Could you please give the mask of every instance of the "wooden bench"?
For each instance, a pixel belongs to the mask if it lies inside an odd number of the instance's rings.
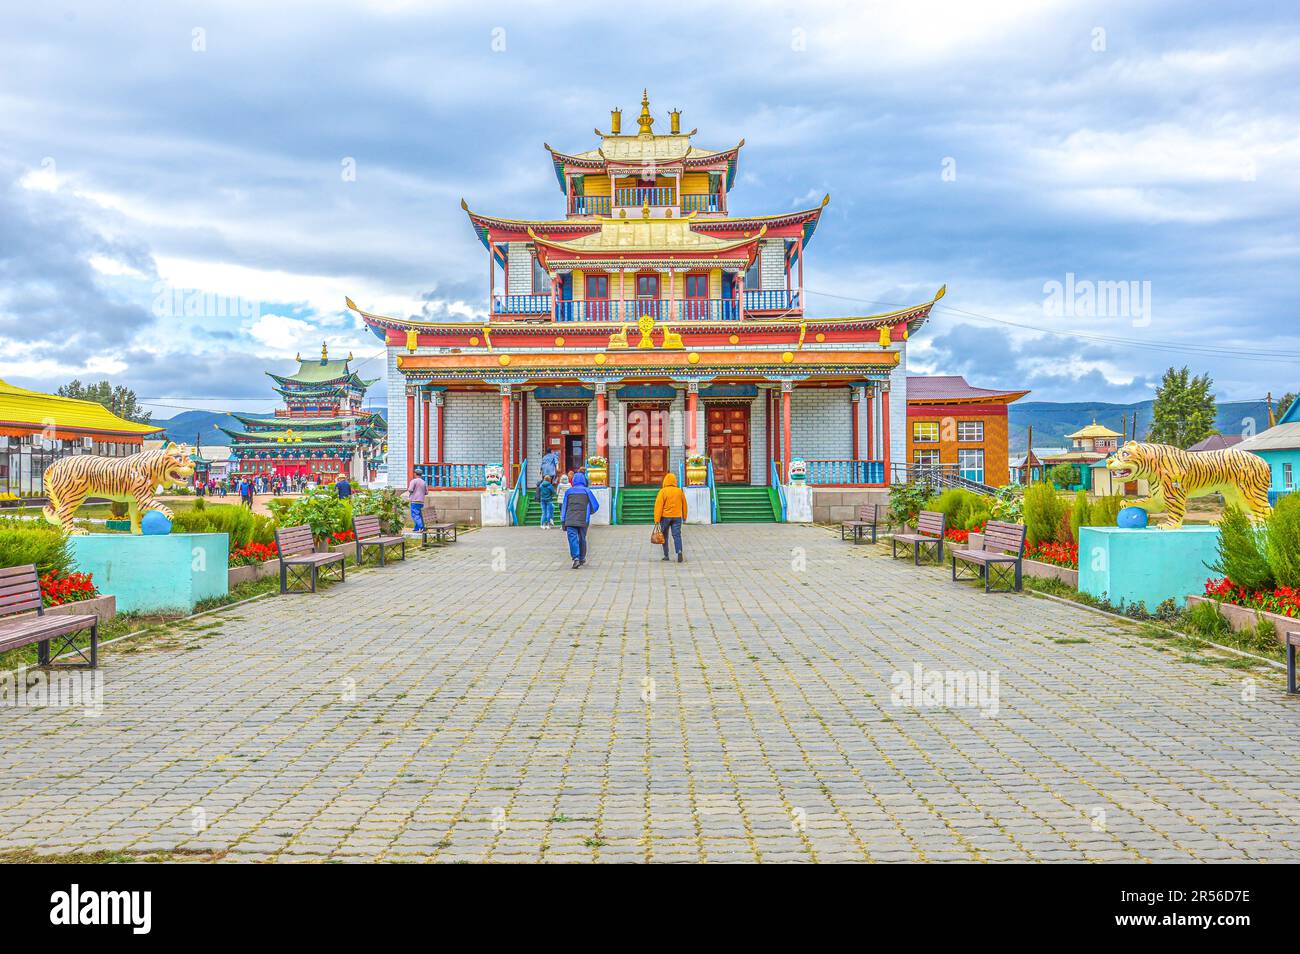
[[[60,663],[59,667],[76,668],[97,668],[97,632],[98,616],[92,615],[45,615],[37,570],[33,564],[0,569],[0,652],[36,643],[38,647],[38,664],[43,667],[52,667],[56,658],[66,650],[72,650],[84,661],[79,663]],[[89,656],[75,644],[75,637],[86,630],[90,632]],[[37,616],[12,619],[3,618],[34,609]],[[52,654],[50,642],[57,639],[60,643]]]
[[[377,547],[379,551],[379,563],[381,567],[386,565],[386,550],[391,546],[398,546],[401,550],[401,559],[405,561],[405,537],[400,535],[383,535],[379,517],[374,515],[360,515],[353,518],[353,530],[356,541],[356,560],[358,565],[362,565],[364,549]]]
[[[841,540],[847,539],[845,530],[852,530],[852,539],[855,544],[862,542],[865,530],[870,528],[871,534],[871,543],[877,543],[878,527],[882,524],[886,526],[890,525],[891,520],[888,507],[884,505],[869,504],[857,507],[857,519],[842,522],[840,528]]]
[[[959,580],[957,561],[975,564],[980,568],[980,575],[983,579],[986,593],[991,592],[991,567],[1009,565],[1014,571],[1013,591],[1019,591],[1022,586],[1022,565],[1026,528],[1022,525],[996,521],[988,521],[982,535],[983,545],[981,549],[964,548],[950,551],[952,563],[952,580]]]
[[[430,532],[434,534],[437,543],[456,542],[458,537],[456,524],[449,522],[439,522],[437,509],[426,501],[424,512],[424,528],[422,532],[422,546],[428,546]]]
[[[340,583],[346,578],[346,559],[343,553],[334,552],[316,553],[314,539],[309,525],[293,527],[277,529],[275,533],[280,565],[280,594],[288,593],[288,575],[291,568],[307,568],[310,572],[310,592],[316,593],[320,568],[338,563]]]
[[[1296,650],[1300,643],[1300,631],[1287,631],[1286,636],[1287,676],[1287,690],[1289,694],[1300,694],[1300,690],[1297,686],[1296,675]]]
[[[915,564],[919,566],[921,552],[926,546],[934,547],[936,552],[936,562],[942,563],[946,515],[940,512],[920,511],[916,533],[897,533],[893,536],[891,544],[891,555],[897,559],[897,546],[900,542],[910,545]]]

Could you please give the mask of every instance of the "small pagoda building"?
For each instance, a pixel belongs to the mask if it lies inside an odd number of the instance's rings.
[[[256,476],[304,477],[318,482],[331,481],[341,473],[356,481],[374,480],[386,448],[387,428],[383,415],[361,408],[367,388],[375,381],[363,379],[351,368],[352,354],[342,360],[330,360],[327,346],[323,344],[320,359],[304,360],[298,355],[299,370],[288,377],[268,372],[285,404],[271,416],[232,415],[244,429],[221,429],[231,437],[232,474]]]
[[[797,481],[811,486],[817,519],[851,517],[856,503],[883,498],[895,467],[906,467],[907,386],[905,360],[908,338],[924,324],[943,290],[914,304],[881,314],[817,315],[809,307],[804,283],[805,259],[830,197],[810,208],[763,214],[734,214],[730,199],[743,142],[717,148],[702,146],[673,109],[664,133],[644,94],[635,129],[625,130],[619,109],[590,150],[566,151],[544,146],[561,195],[560,218],[521,221],[461,205],[486,254],[484,318],[444,322],[378,315],[347,301],[387,348],[390,442],[388,478],[397,487],[421,472],[434,492],[473,490],[500,466],[522,522],[545,453],[556,451],[562,470],[589,466],[597,483],[608,481],[615,521],[649,520],[644,504],[670,470],[686,479],[708,470],[717,519],[782,519],[780,484]]]

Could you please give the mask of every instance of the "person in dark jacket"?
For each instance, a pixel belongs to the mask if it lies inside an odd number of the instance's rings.
[[[585,564],[587,555],[587,531],[591,515],[597,512],[599,508],[598,502],[587,486],[587,479],[584,473],[579,472],[574,475],[572,485],[564,495],[561,506],[561,523],[566,529],[570,553],[573,560],[572,568],[576,569]]]
[[[537,493],[541,509],[541,519],[540,523],[543,528],[554,528],[554,507],[557,494],[551,476],[544,476],[539,484]]]

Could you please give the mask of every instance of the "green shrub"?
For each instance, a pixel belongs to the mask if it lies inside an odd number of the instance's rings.
[[[355,491],[351,498],[351,514],[356,515],[375,515],[380,517],[382,531],[386,534],[400,534],[403,530],[405,513],[407,509],[406,499],[400,491],[392,488],[386,488],[379,491]]]
[[[1221,643],[1231,631],[1230,625],[1214,601],[1194,604],[1186,613],[1186,626],[1190,632],[1203,639]]]
[[[350,529],[352,509],[345,501],[339,499],[331,488],[320,488],[298,497],[272,500],[268,504],[279,527],[297,526],[305,524],[311,528],[313,535],[318,541],[327,539],[334,534]]]
[[[1273,573],[1266,555],[1268,531],[1264,528],[1254,526],[1245,511],[1234,505],[1227,506],[1219,523],[1218,560],[1210,569],[1249,591],[1274,589]]]
[[[1023,521],[1023,509],[1024,487],[1020,485],[1008,485],[998,489],[992,499],[990,515],[992,519],[1004,522],[1019,523]]]
[[[1066,463],[1060,463],[1051,468],[1047,475],[1049,480],[1059,487],[1064,489],[1080,482],[1078,469],[1073,465]]]
[[[43,574],[52,570],[62,576],[73,569],[73,561],[64,536],[60,529],[43,521],[6,519],[0,522],[0,568],[35,564],[39,573]]]
[[[1067,509],[1051,483],[1037,483],[1029,486],[1025,491],[1023,510],[1027,545],[1032,546],[1041,542],[1057,542],[1063,517],[1067,517]]]
[[[178,532],[205,533],[226,533],[229,537],[229,546],[232,551],[253,543],[269,543],[273,541],[274,523],[270,518],[252,512],[242,505],[230,505],[223,504],[207,507],[201,510],[195,509],[177,512],[173,521],[173,529]]]
[[[1082,489],[1076,492],[1075,499],[1070,512],[1070,526],[1072,542],[1078,543],[1079,538],[1079,528],[1092,525],[1092,511],[1087,492]]]
[[[961,528],[970,531],[986,523],[991,518],[991,504],[986,498],[978,497],[977,499],[970,501],[965,511]]]
[[[1268,521],[1265,548],[1268,564],[1277,585],[1300,589],[1300,494],[1292,494],[1281,498]]]
[[[972,501],[974,495],[964,489],[952,488],[942,492],[930,509],[941,512],[945,515],[945,526],[951,528],[960,528],[964,526],[965,514]]]
[[[1092,502],[1089,526],[1108,527],[1115,527],[1119,511],[1126,505],[1123,497],[1118,495],[1108,495],[1099,497]]]
[[[897,526],[914,525],[918,514],[922,510],[932,509],[932,489],[927,481],[919,481],[911,483],[892,485],[890,489],[889,509],[893,523]]]

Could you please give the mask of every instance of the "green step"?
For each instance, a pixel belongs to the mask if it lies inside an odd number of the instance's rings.
[[[619,489],[618,520],[619,524],[653,524],[654,504],[659,488],[654,486],[626,486]]]
[[[778,521],[779,504],[774,505],[770,489],[766,487],[738,486],[720,486],[716,488],[719,523],[770,523]]]

